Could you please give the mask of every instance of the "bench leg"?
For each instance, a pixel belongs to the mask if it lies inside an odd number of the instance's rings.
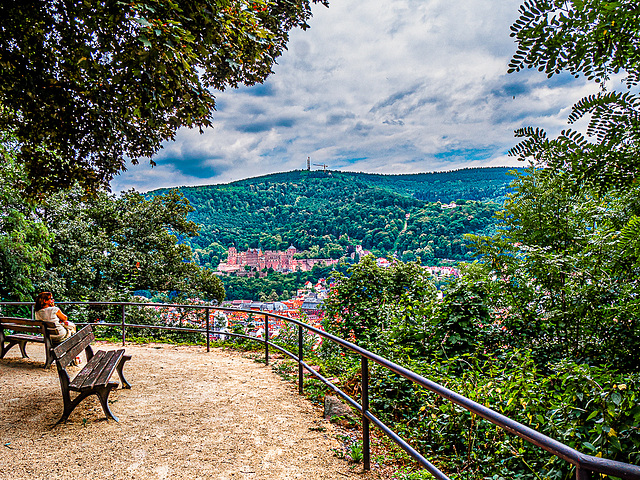
[[[21,341],[19,342],[19,346],[23,358],[29,358],[26,352],[26,341]]]
[[[77,397],[70,401],[70,397],[63,395],[64,405],[64,409],[63,414],[56,424],[57,425],[61,423],[66,422],[68,418],[71,413],[80,402],[88,396],[95,393],[94,391],[86,391],[80,393]]]
[[[14,340],[9,340],[6,346],[3,344],[2,349],[0,356],[0,358],[4,358],[6,354],[13,346],[18,345],[21,352],[22,358],[29,358],[26,352],[26,341]]]
[[[123,389],[130,389],[131,387],[130,383],[125,378],[123,373],[123,369],[124,363],[132,358],[130,355],[125,355],[118,364],[117,366],[117,370],[122,386]]]
[[[54,360],[53,355],[51,350],[55,345],[47,338],[45,338],[45,355],[46,359],[44,368],[47,368],[52,365],[52,364]]]
[[[64,411],[62,416],[56,424],[65,423],[72,412],[81,401],[91,395],[97,395],[107,419],[114,419],[116,422],[120,420],[112,413],[108,405],[108,397],[111,390],[117,388],[117,383],[110,383],[105,387],[96,387],[95,389],[82,392],[72,400],[68,400],[63,397],[64,403]]]
[[[50,348],[45,347],[45,363],[44,368],[46,369],[50,367],[53,363],[54,362],[54,358]]]
[[[96,388],[96,393],[100,400],[102,407],[107,419],[111,418],[117,422],[119,421],[117,417],[112,413],[108,405],[108,397],[111,390],[117,387],[117,384],[113,383],[109,383],[106,387],[100,387]]]

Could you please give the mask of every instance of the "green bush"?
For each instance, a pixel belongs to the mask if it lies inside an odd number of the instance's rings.
[[[633,464],[640,463],[640,408],[638,404],[639,376],[622,375],[606,367],[592,367],[564,361],[553,366],[551,372],[537,368],[529,353],[512,351],[500,358],[482,361],[470,355],[434,362],[414,361],[409,368],[448,388],[567,445],[583,453]],[[490,478],[495,475],[510,478],[532,479],[536,478],[569,479],[575,473],[570,464],[530,444],[429,391],[385,370],[375,368],[370,387],[371,405],[374,412],[430,460],[455,478],[465,478],[470,474],[476,478]]]
[[[299,351],[298,342],[299,337],[298,330],[298,325],[286,322],[279,331],[277,337],[272,338],[272,342],[288,351],[294,355],[298,356]],[[314,348],[318,341],[318,336],[309,332],[308,330],[303,329],[303,356],[305,360],[314,355]]]

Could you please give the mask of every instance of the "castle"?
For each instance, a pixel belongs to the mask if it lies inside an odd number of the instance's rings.
[[[291,246],[285,251],[274,251],[258,249],[250,249],[244,252],[238,252],[235,247],[230,247],[228,251],[228,257],[226,262],[221,262],[218,267],[218,272],[225,274],[232,273],[236,273],[240,275],[248,274],[247,267],[249,271],[261,271],[264,269],[272,269],[279,272],[309,271],[316,265],[326,266],[339,263],[337,259],[295,259],[294,256],[298,251],[295,247]]]

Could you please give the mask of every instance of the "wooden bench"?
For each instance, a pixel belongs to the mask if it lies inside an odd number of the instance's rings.
[[[23,358],[29,358],[26,352],[26,344],[29,342],[40,343],[44,344],[45,352],[45,368],[47,368],[52,364],[53,358],[51,352],[53,344],[50,336],[58,334],[54,325],[50,323],[26,318],[10,317],[0,317],[0,358],[4,358],[6,354],[13,346],[18,345]],[[6,331],[11,331],[11,333],[6,333]]]
[[[118,387],[118,383],[110,381],[112,374],[117,370],[123,388],[131,388],[122,371],[124,363],[131,359],[131,355],[125,355],[125,349],[106,351],[99,350],[94,352],[90,345],[95,340],[92,325],[88,325],[53,349],[52,353],[57,366],[62,392],[64,407],[63,415],[56,424],[66,422],[70,414],[83,399],[93,394],[98,396],[107,419],[118,420],[109,409],[108,402],[109,392]],[[83,350],[86,352],[87,362],[80,372],[71,380],[66,369]],[[71,396],[71,391],[78,392],[77,396],[72,401]]]

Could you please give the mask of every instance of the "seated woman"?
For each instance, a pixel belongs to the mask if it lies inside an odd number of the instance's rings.
[[[72,335],[76,333],[76,327],[74,323],[69,321],[67,316],[57,307],[54,304],[54,300],[51,292],[41,292],[37,297],[35,301],[35,319],[53,324],[56,328],[57,334],[50,336],[53,343],[60,343]]]

